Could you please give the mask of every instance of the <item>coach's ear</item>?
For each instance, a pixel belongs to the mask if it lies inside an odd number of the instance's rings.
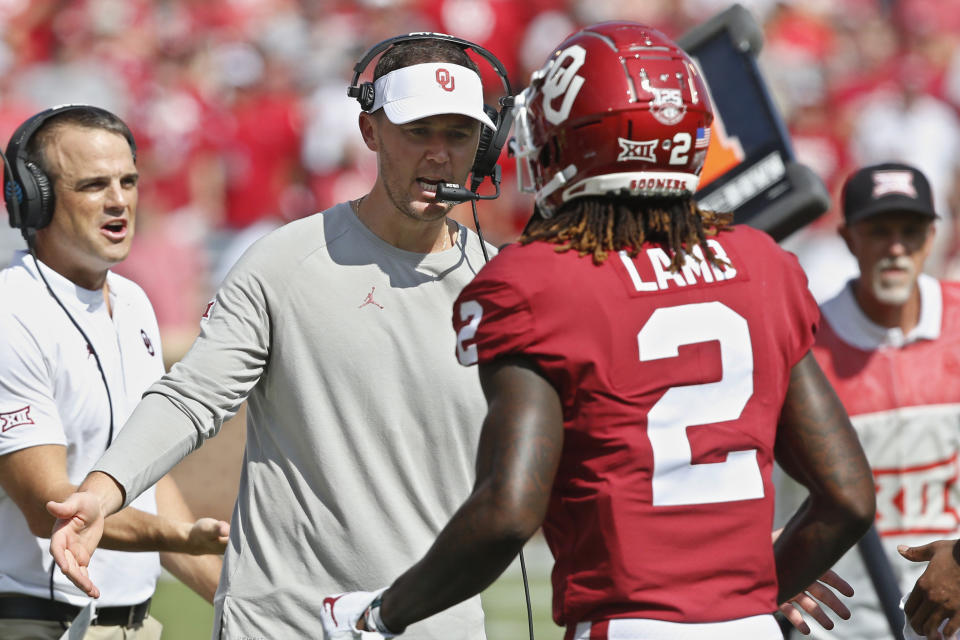
[[[358,117],[359,128],[365,144],[369,150],[376,152],[379,150],[377,142],[377,128],[380,123],[377,115],[366,112],[361,112]]]

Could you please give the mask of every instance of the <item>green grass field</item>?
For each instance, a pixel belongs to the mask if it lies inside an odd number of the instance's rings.
[[[211,640],[213,607],[171,577],[160,580],[150,613],[164,624],[163,640]],[[502,577],[482,594],[488,640],[525,640],[528,636],[528,624],[519,561],[515,561]],[[534,632],[536,640],[560,640],[564,632],[551,621],[549,574],[552,560],[542,539],[538,536],[528,543],[525,556],[531,592],[531,601],[534,614]]]

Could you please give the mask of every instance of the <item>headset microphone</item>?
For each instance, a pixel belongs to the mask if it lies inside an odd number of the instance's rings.
[[[437,184],[436,194],[436,198],[443,201],[455,203],[460,203],[468,201],[485,200],[492,200],[500,197],[501,169],[499,165],[495,165],[489,176],[496,190],[494,195],[480,195],[477,191],[480,183],[483,179],[483,176],[474,175],[471,182],[471,189],[467,189],[459,184],[446,182]],[[482,240],[482,234],[480,236]]]
[[[481,195],[458,184],[454,183],[438,183],[436,190],[436,199],[444,201],[458,203],[469,201],[484,200],[492,200],[497,198],[501,194],[498,185],[496,194],[492,195]]]
[[[484,177],[474,172],[471,183],[472,189],[467,189],[456,183],[438,183],[436,190],[436,200],[457,203],[470,201],[476,229],[479,239],[485,262],[489,262],[489,258],[479,222],[476,205],[476,200],[492,200],[500,197],[501,169],[499,165],[495,165],[490,175],[491,180],[495,187],[496,191],[494,195],[480,195],[477,190]]]

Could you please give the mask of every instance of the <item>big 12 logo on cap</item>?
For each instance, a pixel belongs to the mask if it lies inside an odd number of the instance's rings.
[[[900,194],[913,198],[917,198],[917,193],[914,184],[913,175],[910,171],[894,170],[883,170],[874,172],[872,176],[873,180],[873,187],[872,198],[878,198],[892,193]]]

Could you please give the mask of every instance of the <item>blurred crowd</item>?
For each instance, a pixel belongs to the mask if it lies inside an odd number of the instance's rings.
[[[87,102],[110,109],[126,120],[137,137],[141,190],[137,232],[131,257],[116,270],[140,282],[154,303],[171,358],[194,337],[200,312],[227,269],[253,240],[277,225],[363,194],[375,178],[374,155],[364,149],[356,124],[359,105],[345,94],[356,62],[372,44],[409,31],[443,31],[483,45],[504,62],[514,88],[522,88],[556,42],[580,25],[614,18],[648,23],[675,37],[730,5],[720,0],[135,0],[0,0],[0,139],[5,144],[17,124],[39,109],[66,102]],[[953,224],[953,214],[960,211],[960,116],[960,0],[741,0],[763,26],[765,39],[759,62],[790,132],[797,158],[818,172],[834,196],[842,179],[855,165],[898,158],[926,172],[940,201],[939,244],[929,265],[939,276],[960,277],[960,225]],[[821,297],[852,264],[833,233],[839,218],[833,210],[786,242],[808,267],[815,294]],[[516,192],[513,162],[503,155],[503,197],[478,204],[485,238],[499,245],[515,239],[530,213],[531,199]],[[478,59],[492,105],[502,93],[500,81],[488,64]],[[23,244],[14,231],[0,233],[0,261]],[[461,205],[455,217],[472,227],[470,205]]]

